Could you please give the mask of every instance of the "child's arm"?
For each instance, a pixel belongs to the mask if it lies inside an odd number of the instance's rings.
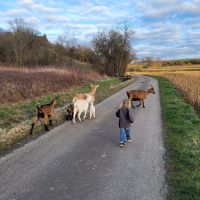
[[[128,109],[128,117],[130,122],[133,123],[134,121],[133,116],[131,110]]]
[[[119,117],[119,113],[120,111],[119,109],[116,113],[116,117]]]

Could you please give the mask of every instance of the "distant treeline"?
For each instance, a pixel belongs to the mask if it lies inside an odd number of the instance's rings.
[[[187,59],[185,60],[174,60],[166,61],[162,61],[162,66],[168,66],[181,65],[185,65],[196,64],[200,64],[200,59]]]
[[[87,63],[99,72],[114,76],[121,76],[125,74],[128,63],[133,59],[133,56],[131,46],[131,42],[132,34],[128,27],[125,25],[120,29],[117,30],[113,29],[106,31],[99,31],[91,43],[94,47],[90,48],[85,46],[78,45],[76,40],[74,38],[70,38],[66,33],[60,35],[55,43],[49,42],[46,35],[41,36],[38,31],[29,26],[23,19],[16,19],[10,22],[10,27],[9,31],[0,31],[0,64],[6,65],[25,66],[35,66],[58,65],[73,66],[74,63]]]
[[[67,65],[71,65],[74,59],[83,62],[92,63],[90,64],[96,63],[97,59],[95,53],[92,49],[75,44],[72,40],[68,39],[68,41],[62,41],[60,36],[60,41],[58,41],[54,44],[48,41],[46,35],[40,36],[39,32],[27,26],[27,25],[22,19],[18,19],[11,22],[11,29],[8,31],[4,31],[0,32],[0,63],[9,65],[14,64],[18,66],[51,65],[59,65],[64,63]]]

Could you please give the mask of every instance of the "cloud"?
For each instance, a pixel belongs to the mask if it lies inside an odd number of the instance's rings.
[[[139,28],[134,31],[136,31],[135,38],[136,36],[136,41],[141,42],[139,43],[144,42],[149,43],[153,45],[156,44],[165,44],[163,43],[170,45],[174,44],[180,41],[182,36],[181,29],[182,28],[175,24],[167,24],[169,25],[163,24],[154,24],[153,26],[146,28]]]
[[[112,12],[109,7],[105,6],[94,6],[84,12],[84,14],[96,14],[107,15],[111,15],[112,13]]]
[[[49,22],[59,22],[57,23],[65,22],[70,20],[69,17],[58,15],[49,15],[46,17],[44,18]]]
[[[60,8],[58,8],[48,7],[38,3],[34,3],[33,0],[18,0],[19,4],[20,4],[25,7],[31,10],[33,10],[44,13],[53,13],[58,12],[64,10]]]
[[[29,25],[34,27],[38,27],[41,21],[41,20],[36,17],[28,17],[26,20],[26,21]]]
[[[199,51],[195,51],[197,50],[193,47],[195,46],[179,46],[175,48],[172,46],[162,46],[144,45],[138,45],[136,49],[137,55],[141,55],[138,57],[143,58],[149,56],[154,58],[169,59],[176,59],[191,58],[195,58],[200,57],[200,55]],[[200,48],[198,48],[199,49],[200,51]],[[152,53],[153,51],[153,55]]]
[[[195,14],[199,14],[200,10],[200,2],[198,1],[191,1],[193,2],[186,1],[188,2],[183,2],[181,7],[183,12],[191,13]]]
[[[11,17],[15,17],[20,16],[24,14],[28,14],[29,12],[25,9],[11,9],[9,10],[5,12],[4,11],[4,15],[11,16]]]
[[[174,0],[176,1],[168,0],[153,0],[151,4],[146,4],[148,3],[144,0],[140,0],[142,1],[136,2],[136,8],[138,12],[142,13],[140,17],[141,17],[142,20],[148,20],[146,19],[153,20],[162,21],[163,19],[166,20],[170,19],[177,18],[187,15],[199,15],[200,9],[200,4],[199,0],[188,1]]]

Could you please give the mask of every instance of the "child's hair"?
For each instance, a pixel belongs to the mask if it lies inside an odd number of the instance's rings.
[[[127,99],[124,99],[122,103],[120,104],[120,108],[131,108],[131,101]]]

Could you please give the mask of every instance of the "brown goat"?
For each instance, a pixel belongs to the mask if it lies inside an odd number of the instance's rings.
[[[95,97],[96,91],[99,86],[100,85],[92,85],[91,83],[90,87],[91,85],[91,91],[88,93],[80,94],[76,94],[73,98],[73,102],[75,102],[77,100],[83,99],[87,99],[91,102],[94,103],[95,99]]]
[[[143,108],[145,108],[144,104],[144,100],[147,96],[147,95],[151,93],[154,94],[155,94],[155,92],[153,87],[152,84],[150,89],[149,87],[149,89],[145,91],[146,90],[130,90],[128,93],[128,91],[126,92],[128,97],[128,99],[130,99],[132,101],[140,101],[140,105],[139,103],[138,108],[141,104],[142,102]],[[132,107],[135,108],[133,105],[132,103]]]
[[[57,103],[56,99],[53,99],[51,102],[51,103],[39,106],[37,106],[38,111],[37,115],[34,120],[31,126],[30,134],[32,134],[33,129],[36,122],[39,120],[43,119],[45,125],[45,129],[48,131],[49,129],[47,125],[49,120],[50,126],[52,126],[52,119],[54,115],[54,107],[55,107]]]

